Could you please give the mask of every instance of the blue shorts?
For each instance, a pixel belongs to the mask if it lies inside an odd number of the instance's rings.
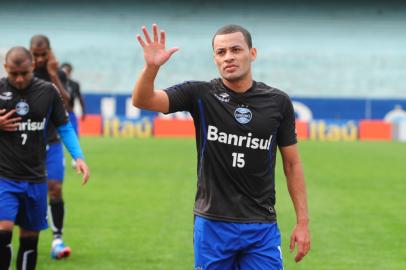
[[[47,219],[47,193],[48,191],[47,182],[34,183],[23,181],[14,181],[0,178],[0,221],[11,221],[25,230],[34,231],[40,231],[48,228]]]
[[[59,142],[57,143],[48,144],[47,147],[46,158],[46,162],[47,176],[48,180],[53,180],[60,181],[62,182],[64,178],[65,162],[62,143]]]
[[[202,270],[283,270],[283,265],[281,249],[281,238],[279,229],[276,223],[239,223],[214,221],[196,216],[194,226],[194,241],[195,263],[195,269]]]
[[[76,116],[74,112],[69,112],[69,120],[77,136],[79,137],[78,128],[78,124]]]

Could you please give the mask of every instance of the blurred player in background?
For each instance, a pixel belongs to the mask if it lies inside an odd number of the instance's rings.
[[[50,224],[53,232],[53,241],[51,245],[51,258],[58,259],[68,257],[71,252],[71,248],[65,245],[62,238],[65,212],[64,202],[62,194],[62,190],[64,177],[65,163],[62,144],[54,126],[50,124],[47,129],[47,159],[46,164],[48,177],[49,210],[48,212]],[[52,51],[48,37],[41,35],[36,35],[31,38],[30,45],[30,49],[34,59],[34,75],[39,78],[54,83],[63,99],[66,108],[69,108],[70,94],[66,91],[67,79],[66,75],[62,70],[58,68],[58,63]]]
[[[298,250],[295,260],[300,261],[310,250],[310,238],[306,191],[303,171],[296,143],[295,122],[294,110],[289,98],[284,92],[253,80],[251,66],[256,57],[256,49],[252,47],[251,35],[246,29],[235,25],[228,25],[218,30],[212,40],[214,59],[221,77],[208,82],[189,81],[161,90],[154,90],[154,82],[160,67],[168,61],[177,48],[165,49],[165,31],[158,31],[157,25],[152,25],[153,37],[149,35],[146,26],[142,28],[145,40],[138,34],[137,38],[144,51],[145,66],[133,90],[133,104],[140,108],[166,113],[172,113],[178,111],[189,111],[193,118],[196,131],[196,144],[198,155],[198,180],[194,211],[195,215],[194,232],[195,269],[204,270],[223,270],[228,269],[251,270],[278,270],[283,269],[280,232],[276,222],[275,199],[275,165],[277,146],[281,153],[288,187],[296,213],[296,225],[292,232],[290,246],[292,252],[298,244]]]
[[[78,129],[78,125],[76,116],[74,112],[75,101],[78,100],[80,105],[81,113],[81,117],[83,121],[85,118],[85,105],[80,89],[80,84],[76,81],[71,78],[72,73],[73,69],[72,65],[69,63],[62,63],[61,68],[65,73],[67,77],[66,89],[69,93],[70,97],[67,110],[68,110],[69,114],[69,118],[73,127],[74,127],[76,133],[79,137]]]
[[[62,100],[58,91],[53,84],[34,77],[33,72],[34,67],[31,53],[23,47],[13,47],[7,54],[4,66],[8,76],[0,80],[0,219],[0,270],[11,270],[12,249],[11,244],[13,227],[16,223],[20,228],[20,241],[17,259],[17,270],[34,270],[36,266],[39,235],[41,230],[47,229],[47,193],[48,189],[46,167],[46,149],[47,139],[44,135],[48,123],[53,123],[68,150],[76,161],[78,172],[83,173],[83,184],[87,183],[89,176],[89,171],[77,138],[70,123]]]

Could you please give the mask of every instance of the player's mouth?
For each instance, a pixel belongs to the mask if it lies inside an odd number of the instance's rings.
[[[226,65],[224,68],[225,71],[228,72],[235,72],[233,71],[237,70],[238,66],[233,64],[228,64],[230,65]]]

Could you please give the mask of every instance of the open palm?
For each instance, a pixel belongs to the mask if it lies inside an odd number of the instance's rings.
[[[141,27],[145,37],[145,42],[140,35],[137,35],[137,39],[142,47],[144,51],[144,57],[147,65],[158,66],[158,67],[162,65],[167,61],[168,61],[172,54],[176,52],[179,48],[173,48],[166,50],[165,47],[165,32],[161,30],[158,37],[158,26],[154,23],[152,27],[153,33],[153,40],[151,40],[150,36],[145,26]]]

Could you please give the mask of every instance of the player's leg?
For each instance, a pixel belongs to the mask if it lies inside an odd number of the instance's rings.
[[[11,244],[13,227],[17,216],[19,205],[18,195],[21,183],[3,179],[0,178],[0,270],[8,270],[12,268],[10,266],[12,258],[12,246]]]
[[[71,252],[71,249],[65,245],[62,238],[64,222],[65,209],[62,189],[63,191],[64,167],[64,160],[62,144],[58,143],[56,144],[50,144],[47,150],[47,160],[48,182],[49,208],[48,215],[53,234],[53,241],[51,245],[51,257],[55,259],[61,259],[69,256]]]
[[[46,217],[47,215],[47,182],[41,182],[39,183],[27,183],[27,186],[25,196],[20,198],[19,211],[16,220],[16,225],[20,225],[20,243],[17,258],[17,270],[34,270],[37,262],[38,246],[39,235],[40,231],[48,228]]]
[[[196,216],[194,226],[194,245],[195,267],[196,270],[217,270],[234,269],[235,260],[239,249],[238,236],[238,231],[233,223],[212,221],[198,216]]]
[[[10,221],[0,220],[0,270],[9,270],[10,268],[12,256],[12,247],[11,243],[12,237],[12,232],[14,224],[12,221]],[[0,205],[0,212],[2,208]]]
[[[244,224],[245,228],[242,233],[245,248],[239,259],[238,266],[239,264],[239,270],[283,270],[283,263],[281,249],[281,238],[277,223],[267,223],[257,224]]]
[[[20,240],[18,253],[17,258],[17,270],[34,270],[36,267],[38,251],[38,247],[39,233],[38,231],[31,231],[25,230],[21,228],[20,233]]]
[[[58,180],[49,179],[48,182],[49,207],[49,220],[53,233],[53,239],[61,239],[63,231],[64,212],[64,203],[62,195],[62,182]]]

